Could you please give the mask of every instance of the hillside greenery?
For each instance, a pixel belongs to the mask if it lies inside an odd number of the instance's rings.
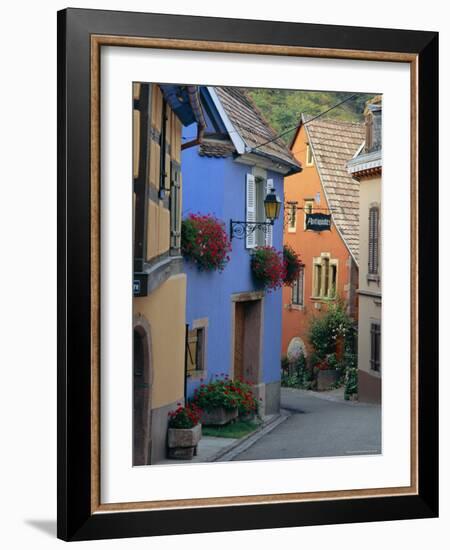
[[[310,117],[318,115],[351,95],[351,92],[294,91],[277,89],[248,89],[247,91],[262,113],[279,135],[290,128],[294,128],[299,124],[302,113]],[[357,94],[359,95],[325,114],[324,117],[333,119],[357,122],[363,121],[363,113],[366,101],[376,94]],[[281,137],[286,143],[290,142],[295,133],[295,129],[293,129]]]

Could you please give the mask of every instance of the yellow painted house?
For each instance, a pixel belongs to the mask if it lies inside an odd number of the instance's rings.
[[[382,398],[382,386],[381,382],[382,360],[381,338],[382,308],[381,213],[382,173],[382,96],[377,96],[367,102],[365,112],[365,140],[356,155],[348,164],[348,169],[353,178],[359,181],[360,191],[359,213],[360,225],[359,248],[359,286],[358,291],[359,299],[358,352],[358,396],[360,401],[380,403]]]
[[[133,308],[134,343],[133,364],[133,466],[153,463],[165,457],[168,412],[184,401],[186,281],[180,252],[182,180],[181,175],[181,127],[197,122],[198,136],[193,142],[198,143],[205,125],[196,86],[186,86],[133,83],[133,167],[134,193],[134,249]]]

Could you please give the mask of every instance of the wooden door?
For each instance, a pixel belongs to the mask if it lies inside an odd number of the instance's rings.
[[[234,347],[234,378],[238,378],[249,381],[252,385],[260,382],[261,375],[260,370],[262,363],[261,356],[261,311],[262,303],[260,299],[255,300],[241,301],[235,302],[235,324]]]

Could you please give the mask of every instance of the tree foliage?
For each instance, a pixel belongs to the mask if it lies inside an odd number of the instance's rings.
[[[298,125],[302,113],[308,116],[316,116],[353,94],[349,92],[296,91],[275,89],[251,89],[247,91],[263,115],[275,130],[279,134]],[[363,113],[366,101],[375,94],[359,94],[359,95],[324,115],[327,118],[355,122],[363,122]],[[287,143],[290,142],[296,130],[292,130],[281,138]]]

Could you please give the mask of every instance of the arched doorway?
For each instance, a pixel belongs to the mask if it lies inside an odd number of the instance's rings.
[[[133,466],[150,464],[151,460],[151,400],[152,366],[151,339],[150,326],[143,316],[139,315],[135,317],[133,337]]]

